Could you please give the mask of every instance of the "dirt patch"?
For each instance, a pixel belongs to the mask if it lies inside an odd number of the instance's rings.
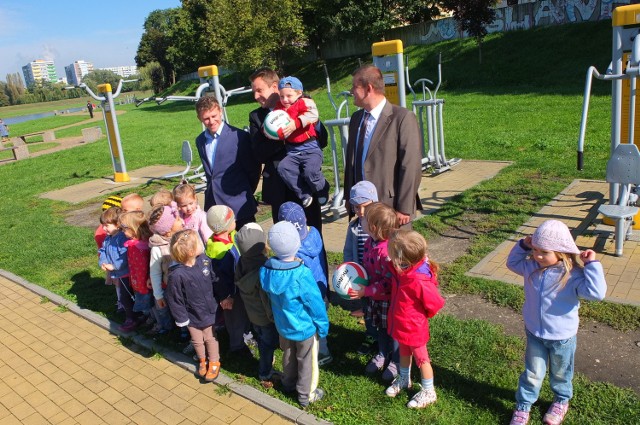
[[[65,218],[65,222],[71,225],[75,226],[91,228],[95,229],[100,224],[101,208],[102,203],[95,203],[82,208],[72,210],[66,213]]]

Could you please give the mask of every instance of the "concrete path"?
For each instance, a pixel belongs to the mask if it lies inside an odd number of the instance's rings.
[[[53,294],[43,298],[47,291],[4,272],[0,272],[0,393],[0,424],[131,424],[253,424],[280,425],[294,422],[303,423],[318,423],[314,417],[284,403],[264,395],[255,389],[234,383],[227,377],[219,377],[220,384],[201,384],[193,375],[193,370],[188,370],[164,358],[148,357],[122,345],[116,335],[94,322],[110,325],[106,319],[85,311]],[[64,302],[69,307],[63,308],[50,301]],[[260,406],[256,401],[267,403],[267,408]],[[244,392],[252,401],[237,394]],[[286,419],[273,410],[290,417]]]

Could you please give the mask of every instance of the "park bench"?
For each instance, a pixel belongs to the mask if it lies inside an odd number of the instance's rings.
[[[29,152],[28,147],[22,138],[18,137],[14,137],[9,140],[13,146],[9,147],[1,147],[0,151],[7,151],[11,150],[13,155],[13,159],[16,160],[24,159],[29,157]]]
[[[44,131],[29,133],[18,136],[24,143],[27,143],[27,138],[35,136],[42,135],[43,139],[43,142],[51,142],[56,140],[54,131],[52,130],[47,130],[45,131]]]

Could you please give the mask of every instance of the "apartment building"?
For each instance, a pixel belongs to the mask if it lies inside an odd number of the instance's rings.
[[[28,87],[34,84],[38,81],[48,81],[54,83],[58,81],[58,77],[55,68],[54,62],[50,60],[37,59],[22,67],[22,69],[26,86]]]
[[[80,84],[82,82],[82,78],[94,69],[92,63],[82,60],[78,60],[65,67],[65,71],[67,83],[75,86]]]

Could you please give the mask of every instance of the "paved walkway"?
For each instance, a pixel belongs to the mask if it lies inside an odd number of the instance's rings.
[[[565,222],[572,231],[579,249],[593,249],[602,263],[605,273],[608,286],[606,300],[640,306],[640,245],[639,230],[635,230],[635,236],[624,243],[623,257],[615,257],[615,243],[613,239],[614,226],[603,225],[601,217],[597,212],[598,206],[607,201],[608,185],[605,181],[583,180],[575,180],[519,229],[517,233],[501,244],[468,272],[469,275],[507,282],[513,284],[522,285],[523,281],[521,277],[509,271],[506,267],[507,256],[514,244],[525,235],[531,235],[544,220],[555,219]]]
[[[266,396],[274,408],[269,410],[231,391],[220,391],[217,384],[202,384],[193,376],[193,372],[163,358],[149,358],[122,345],[113,333],[87,319],[110,324],[96,315],[84,317],[74,313],[79,307],[69,304],[69,311],[65,311],[52,302],[43,301],[42,296],[26,289],[31,285],[4,272],[0,276],[0,385],[0,424],[130,424],[254,424],[277,425],[293,423],[271,411],[281,408],[283,413],[300,422],[315,423],[313,416]],[[258,391],[248,387],[244,389],[252,400],[259,399]],[[48,299],[64,301],[51,293]],[[232,380],[221,376],[223,380],[222,385]],[[41,294],[47,292],[33,285]]]

